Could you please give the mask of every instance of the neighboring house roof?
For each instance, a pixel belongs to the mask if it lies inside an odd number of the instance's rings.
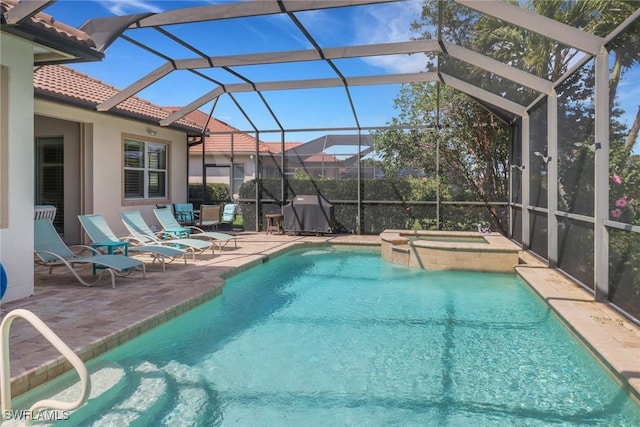
[[[31,15],[31,5],[20,4],[20,0],[0,0],[0,21],[2,25],[2,31],[10,33],[43,46],[49,49],[34,49],[34,64],[39,65],[67,62],[86,61],[93,61],[102,59],[105,55],[96,49],[95,43],[85,32],[62,23],[56,20],[50,15],[40,12]]]
[[[117,89],[87,75],[62,65],[49,65],[35,68],[33,77],[35,97],[51,99],[55,101],[95,110],[96,106],[110,98],[119,92]],[[169,112],[158,106],[137,97],[130,97],[106,113],[149,122],[157,125],[158,121],[167,117]],[[201,126],[184,118],[169,126],[172,128],[182,130],[186,132],[199,134]]]
[[[273,154],[280,154],[282,151],[282,144],[279,142],[265,142],[264,144],[268,145],[269,151]],[[299,146],[303,144],[304,143],[298,142],[285,142],[284,145],[284,151],[287,151],[291,149]]]
[[[206,126],[209,130],[209,135],[205,139],[205,154],[224,153],[231,153],[232,138],[233,140],[233,152],[239,154],[252,154],[256,152],[256,139],[249,134],[240,132],[239,130],[221,121],[214,118],[209,119],[209,115],[199,110],[194,110],[185,116],[185,118],[198,124],[202,129]],[[266,154],[270,153],[270,143],[266,143],[259,141],[258,145],[260,154]],[[190,147],[190,154],[197,155],[202,153],[202,146],[199,144]],[[178,111],[179,107],[165,107],[164,109],[170,112]]]
[[[333,155],[325,153],[319,153],[306,157],[302,160],[306,163],[312,162],[323,163],[339,163],[342,161]],[[285,142],[285,151],[286,155],[290,156],[295,155],[295,151],[290,151],[293,149],[301,146],[305,143],[297,142]],[[281,152],[282,144],[279,142],[268,142],[263,144],[268,146],[272,154],[280,154]]]
[[[313,155],[305,159],[304,160],[305,163],[341,163],[341,160],[334,156],[334,155],[322,153],[318,153],[320,154]]]

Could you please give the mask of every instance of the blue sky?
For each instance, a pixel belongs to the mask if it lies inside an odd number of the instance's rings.
[[[420,17],[421,0],[408,2],[383,4],[363,7],[353,7],[295,13],[298,18],[321,47],[333,47],[411,40],[410,24]],[[169,26],[164,28],[210,56],[303,49],[312,49],[312,45],[287,16],[276,15],[242,19],[231,19],[208,23]],[[356,123],[344,88],[263,92],[264,97],[285,129],[302,129],[354,127]],[[231,1],[199,0],[166,1],[130,0],[60,0],[43,10],[65,24],[78,27],[91,18],[148,12],[160,12],[180,8],[227,3]],[[106,57],[102,62],[76,64],[72,67],[119,89],[125,88],[166,62],[123,40],[117,40],[106,52]],[[186,71],[175,71],[136,95],[162,106],[184,106],[218,86]],[[350,93],[362,127],[386,125],[398,113],[392,105],[401,85],[351,87]],[[423,71],[427,61],[423,54],[335,60],[335,64],[346,77]],[[234,67],[236,71],[255,82],[336,77],[335,73],[322,61],[276,65]],[[129,36],[175,59],[194,58],[196,54],[173,42],[153,29],[140,29],[126,32]],[[258,129],[277,129],[278,125],[257,95],[250,93],[239,93],[234,96]],[[622,78],[619,90],[619,100],[626,112],[623,118],[630,126],[638,107],[640,66]],[[223,94],[215,107],[214,116],[243,131],[251,130],[252,126],[229,96]],[[199,71],[226,84],[242,81],[221,69]],[[287,141],[308,141],[328,132],[293,132],[287,134]],[[280,134],[262,133],[259,137],[265,141],[280,140]],[[212,106],[210,102],[199,109],[208,113]]]
[[[396,3],[297,13],[297,17],[321,46],[331,47],[411,40],[410,23],[419,17],[421,1],[409,3]],[[265,16],[246,19],[232,19],[215,22],[168,26],[166,30],[186,40],[198,49],[212,56],[247,53],[280,51],[294,49],[312,49],[311,45],[290,19],[284,16]],[[356,123],[344,88],[264,92],[264,96],[280,122],[286,129],[355,127]],[[125,41],[117,40],[106,52],[103,62],[76,64],[72,67],[121,90],[164,63],[161,59]],[[221,1],[83,1],[61,0],[44,10],[63,23],[78,27],[91,18],[145,12],[159,12],[178,8],[225,3]],[[174,72],[137,95],[159,105],[185,105],[215,88],[214,84],[185,71]],[[396,113],[392,103],[401,85],[352,87],[351,94],[361,126],[385,126]],[[423,55],[394,56],[336,60],[335,64],[346,77],[423,71],[427,62]],[[276,65],[235,67],[235,71],[256,82],[275,81],[289,79],[335,78],[336,74],[322,60],[306,63]],[[173,58],[192,58],[198,56],[150,29],[127,31],[129,36],[147,44]],[[234,95],[256,126],[262,129],[278,129],[278,125],[257,95],[248,93]],[[241,130],[251,130],[252,126],[230,98],[224,94],[216,104],[214,116]],[[200,70],[205,74],[224,83],[241,83],[239,79],[222,70]],[[307,141],[327,132],[297,132],[287,135],[288,141]],[[261,134],[262,141],[279,140],[280,134]],[[213,105],[209,103],[200,109],[208,113]]]

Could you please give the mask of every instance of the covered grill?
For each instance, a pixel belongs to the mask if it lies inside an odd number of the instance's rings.
[[[284,231],[298,233],[307,232],[319,234],[320,233],[331,233],[334,228],[334,207],[325,199],[319,195],[300,195],[295,197],[292,201],[283,207],[284,223]]]

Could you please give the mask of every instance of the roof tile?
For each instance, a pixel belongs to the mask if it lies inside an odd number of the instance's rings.
[[[38,26],[47,30],[53,32],[62,37],[66,37],[89,47],[95,48],[95,43],[85,32],[60,22],[50,15],[40,12],[31,17],[29,21],[31,25]],[[11,10],[14,7],[20,3],[19,0],[0,0],[0,7],[5,11]]]
[[[119,90],[87,75],[62,65],[49,65],[35,68],[33,79],[36,96],[41,95],[46,95],[65,101],[77,103],[94,108],[119,92]],[[168,111],[147,101],[137,97],[131,97],[114,107],[113,111],[136,117],[151,119],[157,121],[165,118],[169,115]],[[184,118],[177,121],[176,124],[193,131],[202,129],[198,124]]]

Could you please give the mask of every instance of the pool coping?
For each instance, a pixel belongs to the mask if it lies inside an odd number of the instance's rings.
[[[541,299],[566,328],[601,365],[623,389],[640,405],[640,327],[626,318],[608,303],[596,301],[591,293],[558,271],[545,266],[525,264],[515,267],[518,277],[523,280],[537,297]]]
[[[594,301],[593,295],[567,277],[552,269],[526,252],[521,252],[520,264],[514,267],[514,271],[533,292],[549,306],[552,311],[628,394],[640,404],[640,327],[627,319],[606,303]],[[209,284],[203,291],[194,296],[119,329],[105,336],[94,339],[83,345],[72,347],[82,360],[86,362],[195,307],[220,295],[223,291],[224,280],[293,250],[312,247],[367,248],[381,250],[381,239],[358,239],[358,235],[344,240],[332,238],[301,238],[289,239],[284,236],[276,236],[269,239],[270,246],[263,250],[253,253],[239,260],[237,256],[230,262],[214,258],[215,262],[201,267],[214,267],[206,274],[199,272]],[[62,374],[71,368],[60,356],[33,368],[24,370],[11,378],[12,394],[14,398]],[[3,313],[15,306],[29,309],[28,301],[3,303]],[[48,325],[54,329],[56,325]]]

